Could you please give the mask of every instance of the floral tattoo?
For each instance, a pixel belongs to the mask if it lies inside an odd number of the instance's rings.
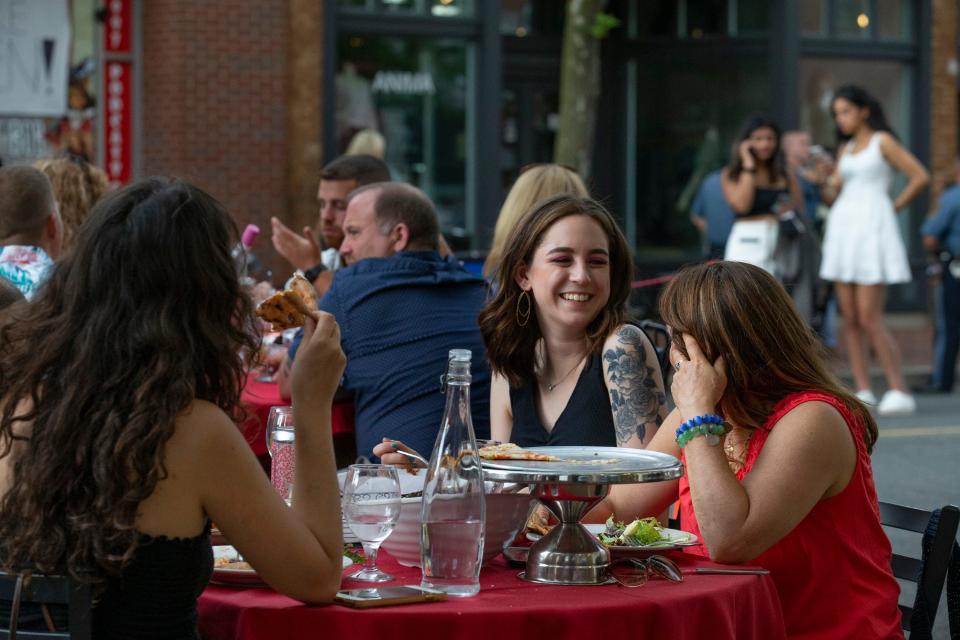
[[[640,329],[631,325],[625,325],[618,333],[617,339],[618,345],[605,351],[603,356],[608,368],[610,402],[618,445],[624,445],[634,434],[642,441],[646,437],[647,425],[652,424],[658,426],[663,422],[663,410],[666,400],[665,395],[657,385],[654,368],[647,365],[645,340]]]

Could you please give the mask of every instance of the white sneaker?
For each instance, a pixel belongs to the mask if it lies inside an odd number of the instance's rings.
[[[891,389],[886,392],[883,397],[877,408],[878,414],[883,416],[904,415],[913,414],[916,410],[916,403],[913,396],[902,391]]]
[[[870,389],[861,389],[856,392],[855,395],[860,401],[869,406],[874,406],[878,403],[876,397]]]

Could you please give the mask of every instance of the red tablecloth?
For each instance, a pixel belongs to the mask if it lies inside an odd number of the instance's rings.
[[[256,456],[266,455],[265,429],[270,407],[290,405],[290,401],[282,399],[277,385],[272,382],[257,382],[255,373],[250,373],[241,396],[241,401],[249,412],[250,416],[241,429]],[[334,403],[332,407],[332,433],[354,433],[354,405],[350,401]]]
[[[771,577],[764,575],[686,575],[682,584],[655,579],[636,589],[612,585],[577,587],[530,584],[517,578],[518,569],[508,567],[501,555],[481,572],[481,593],[472,598],[361,610],[341,606],[309,607],[266,588],[244,589],[210,585],[199,599],[200,631],[205,640],[243,640],[339,638],[346,639],[382,638],[420,640],[437,637],[465,640],[516,640],[572,638],[687,639],[717,638],[774,640],[785,637],[780,603]],[[420,570],[400,566],[383,551],[379,560],[380,567],[399,578],[395,584],[420,584]],[[697,566],[716,566],[709,562],[686,554],[672,554],[685,572]],[[343,588],[371,586],[344,578]]]

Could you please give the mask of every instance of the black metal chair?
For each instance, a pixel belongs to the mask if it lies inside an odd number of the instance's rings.
[[[670,336],[665,325],[661,323],[650,320],[643,320],[637,323],[650,340],[654,348],[665,385],[669,375],[672,371],[672,365],[669,361]]]
[[[956,543],[956,536],[960,519],[960,509],[952,504],[941,508],[938,513],[880,501],[881,524],[888,527],[924,534],[921,559],[894,553],[892,560],[893,573],[898,578],[917,583],[917,590],[913,606],[899,605],[902,615],[902,628],[911,633],[911,637],[924,637],[929,638]],[[960,558],[954,558],[954,562],[960,561]]]
[[[0,629],[0,640],[50,640],[54,639],[89,640],[92,636],[92,608],[91,589],[89,585],[79,584],[67,576],[60,576],[12,574],[0,571],[0,601],[11,602],[9,628]],[[44,606],[49,605],[66,606],[68,618],[66,631],[17,630],[22,604],[31,603]],[[52,624],[49,613],[44,610],[44,618],[48,627]]]

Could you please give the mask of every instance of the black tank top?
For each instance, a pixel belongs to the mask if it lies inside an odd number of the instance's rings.
[[[197,624],[197,600],[210,580],[213,567],[213,555],[210,539],[209,521],[201,535],[191,538],[176,538],[142,535],[134,559],[119,578],[109,581],[93,612],[93,636],[99,639],[200,639]]]
[[[784,187],[766,188],[768,187],[755,187],[753,203],[751,207],[747,212],[737,215],[737,218],[743,218],[752,217],[760,215],[768,215],[774,213],[774,206],[782,194],[789,194],[788,188]]]
[[[536,407],[536,383],[510,389],[510,395],[513,424],[511,432],[511,442],[523,447],[544,446],[617,446],[616,436],[607,388],[605,382],[600,354],[596,353],[590,356],[565,407],[558,418],[551,432],[547,432],[543,426]]]
[[[103,593],[95,597],[93,612],[93,637],[99,640],[125,640],[135,638],[139,640],[200,640],[197,624],[197,599],[210,580],[213,567],[213,555],[210,540],[210,525],[209,521],[201,535],[191,538],[172,538],[142,534],[135,556],[120,577],[109,580]],[[39,605],[22,603],[19,630],[47,630]],[[61,631],[67,629],[67,613],[65,605],[54,605],[47,607],[54,625]],[[10,601],[0,600],[0,623],[5,629],[9,625]]]

